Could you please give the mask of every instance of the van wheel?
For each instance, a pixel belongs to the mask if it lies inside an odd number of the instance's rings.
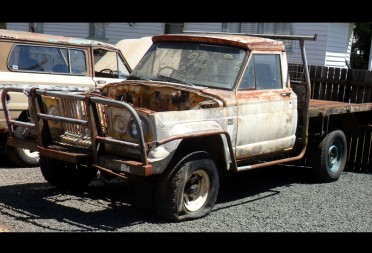
[[[35,151],[32,151],[28,149],[20,148],[16,148],[11,146],[7,146],[7,157],[10,161],[19,166],[24,167],[33,167],[38,166],[39,162],[39,152]],[[18,138],[22,138],[25,128],[21,127],[17,127],[14,134]]]
[[[347,144],[345,134],[340,130],[336,130],[327,134],[322,140],[319,145],[315,148],[314,152],[313,157],[312,169],[314,173],[321,182],[329,182],[338,180],[345,167],[347,155]]]
[[[83,187],[89,184],[93,180],[97,173],[97,169],[85,167],[83,166],[54,159],[42,157],[40,157],[40,167],[42,174],[46,181],[55,186],[62,189],[75,189]]]
[[[159,179],[156,200],[157,208],[159,215],[166,219],[173,221],[177,221],[195,219],[202,217],[210,213],[216,201],[219,187],[219,175],[215,163],[206,152],[194,152],[185,157],[175,166],[171,169],[165,172]]]
[[[35,151],[31,151],[27,149],[19,148],[8,146],[7,149],[7,158],[12,162],[17,165],[21,167],[34,167],[38,166],[39,162],[39,152]]]

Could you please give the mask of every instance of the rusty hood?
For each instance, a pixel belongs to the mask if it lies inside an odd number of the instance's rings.
[[[154,111],[171,111],[206,108],[230,106],[236,104],[235,96],[235,92],[226,90],[214,89],[198,86],[191,86],[168,82],[136,80],[126,80],[119,83],[111,83],[104,86],[101,90],[103,95],[132,104],[133,106],[145,108]]]

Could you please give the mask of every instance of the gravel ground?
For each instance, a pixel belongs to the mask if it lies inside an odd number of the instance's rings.
[[[281,232],[306,232],[321,231],[334,232],[345,231],[372,232],[372,174],[345,172],[337,182],[325,184],[319,184],[314,181],[306,168],[284,167],[272,167],[230,175],[220,191],[217,202],[211,214],[198,220],[175,223],[166,222],[156,215],[154,196],[154,187],[125,182],[115,181],[104,183],[100,180],[95,180],[84,192],[66,192],[58,190],[44,181],[39,168],[14,168],[4,157],[0,157],[0,232],[100,232],[104,231],[115,232]]]

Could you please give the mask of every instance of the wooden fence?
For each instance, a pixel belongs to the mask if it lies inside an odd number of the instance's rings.
[[[311,85],[311,98],[315,99],[337,101],[351,103],[367,103],[372,102],[372,71],[351,69],[345,69],[310,65],[309,69]],[[346,169],[354,171],[365,171],[372,172],[372,157],[371,153],[372,149],[372,118],[366,120],[368,123],[365,127],[361,128],[361,137],[357,138],[348,137],[348,155]],[[299,70],[301,73],[301,66],[297,65],[292,65],[290,68]],[[296,78],[298,77],[298,73],[290,72],[290,76]]]

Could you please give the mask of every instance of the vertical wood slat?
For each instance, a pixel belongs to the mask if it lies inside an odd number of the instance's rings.
[[[372,96],[371,92],[372,88],[371,86],[366,86],[365,90],[364,101],[366,103],[372,102]],[[368,83],[372,83],[372,71],[368,71],[366,72],[365,81]]]
[[[340,91],[340,84],[338,83],[334,83],[333,86],[333,90],[332,94],[330,98],[330,100],[335,101],[337,101],[337,99],[339,95]],[[340,68],[335,68],[334,76],[334,80],[336,81],[340,80],[341,70]]]
[[[344,98],[342,102],[346,102],[348,103],[350,102],[351,88],[353,86],[349,85],[346,85],[345,89]],[[350,83],[352,82],[354,74],[354,70],[349,69],[347,73],[347,77],[346,80]]]
[[[364,148],[362,156],[362,159],[361,164],[362,164],[364,168],[369,168],[371,167],[370,163],[372,162],[371,159],[371,150],[372,132],[370,129],[365,131]]]
[[[337,101],[342,102],[346,101],[345,100],[345,93],[346,85],[340,85],[339,88],[338,96],[337,97]],[[347,77],[348,69],[342,69],[341,72],[340,80],[346,81],[347,79]]]
[[[327,83],[322,81],[320,82],[319,91],[319,98],[317,99],[324,100],[325,96],[326,88]],[[321,77],[322,79],[326,79],[327,77],[328,71],[328,67],[323,66],[321,72]]]
[[[329,83],[327,83],[325,89],[325,100],[331,100],[333,90],[333,86],[337,86],[335,85],[337,84],[333,85],[333,83],[331,82]],[[334,72],[335,68],[333,67],[328,67],[328,72],[327,79],[330,80],[334,80]]]
[[[355,166],[357,170],[361,170],[362,167],[363,169],[363,158],[365,145],[366,137],[366,132],[364,131],[358,139],[358,143],[355,156]]]
[[[364,103],[364,99],[365,87],[361,86],[358,86],[357,96],[356,101],[358,103]],[[359,79],[357,81],[364,83],[365,83],[365,81],[366,71],[364,70],[360,70],[359,73]]]
[[[350,139],[349,137],[349,148],[347,162],[348,163],[350,167],[349,168],[350,170],[354,170],[355,168],[355,161],[356,163],[355,157],[357,150],[358,143],[358,139],[356,138],[351,137]]]
[[[314,88],[313,95],[313,99],[319,99],[320,84],[322,84],[318,81],[316,82],[314,82]],[[315,74],[315,78],[320,78],[322,73],[322,66],[316,66]]]
[[[350,102],[353,103],[357,103],[358,95],[359,92],[358,91],[360,88],[358,86],[352,85],[351,88],[352,89],[351,92]],[[360,78],[361,72],[362,71],[358,69],[354,69],[353,72],[353,77],[352,81],[359,81],[361,77]]]
[[[309,73],[311,85],[311,93],[310,98],[312,98],[313,100],[314,96],[315,82],[313,81],[316,75],[316,66],[312,65],[310,65],[309,68]]]

